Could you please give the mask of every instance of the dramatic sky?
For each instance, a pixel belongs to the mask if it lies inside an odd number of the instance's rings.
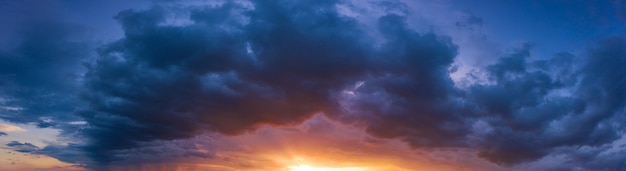
[[[622,170],[626,167],[626,0],[620,0],[231,0],[207,0],[185,1],[167,0],[103,1],[61,0],[0,0],[0,170],[150,170],[269,171],[428,171],[467,170],[496,171],[519,170]]]

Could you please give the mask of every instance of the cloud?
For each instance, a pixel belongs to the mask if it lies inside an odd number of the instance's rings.
[[[406,16],[391,14],[378,17],[376,31],[383,39],[378,39],[358,25],[358,21],[337,13],[334,0],[310,2],[252,2],[251,6],[235,2],[209,7],[178,7],[158,6],[142,11],[129,10],[121,12],[115,17],[124,28],[125,37],[100,48],[98,61],[89,65],[81,98],[90,105],[78,113],[90,125],[83,132],[90,139],[85,149],[94,160],[105,163],[117,160],[115,151],[135,149],[145,142],[190,138],[208,132],[236,135],[256,129],[263,125],[295,125],[320,112],[348,124],[364,127],[367,133],[379,138],[400,139],[415,148],[467,148],[477,150],[479,156],[496,163],[508,166],[538,159],[551,153],[554,148],[575,145],[599,145],[614,141],[621,126],[611,126],[621,108],[622,76],[608,71],[618,71],[623,57],[621,39],[609,40],[583,58],[564,53],[547,60],[534,59],[531,54],[532,46],[526,44],[481,70],[487,75],[488,84],[477,83],[464,89],[457,89],[449,76],[458,48],[446,37],[431,33],[417,33],[406,24]],[[186,13],[189,17],[184,25],[168,21],[173,13]],[[492,131],[480,133],[471,130],[479,123]],[[546,136],[543,140],[533,139],[539,136]],[[120,141],[107,141],[113,137]]]
[[[448,70],[456,54],[456,47],[445,38],[432,34],[426,34],[422,35],[407,28],[404,17],[389,15],[379,18],[379,29],[386,37],[388,42],[382,46],[378,57],[387,61],[388,66],[382,70],[384,74],[371,76],[362,80],[362,85],[352,90],[352,94],[345,94],[340,101],[343,103],[343,110],[348,111],[348,116],[345,120],[365,122],[367,131],[375,136],[387,138],[401,138],[418,147],[451,146],[461,146],[460,138],[464,135],[467,125],[459,116],[457,112],[461,105],[456,102],[454,97],[458,91],[454,87]]]
[[[116,18],[123,24],[127,37],[102,48],[101,56],[86,75],[86,90],[82,96],[90,103],[93,110],[85,111],[81,114],[92,127],[85,132],[93,139],[94,146],[106,150],[132,148],[136,142],[164,139],[188,138],[209,130],[230,134],[236,134],[253,129],[263,124],[296,124],[315,114],[331,108],[334,104],[328,100],[334,88],[349,84],[343,79],[358,75],[364,67],[360,57],[367,56],[355,23],[340,17],[332,10],[326,10],[333,6],[329,1],[295,3],[261,2],[257,3],[254,11],[247,10],[232,2],[216,8],[199,8],[190,10],[190,18],[195,24],[187,26],[161,26],[167,9],[156,8],[146,11],[123,11]],[[247,16],[225,15],[224,20],[214,21],[205,14],[219,13],[228,14],[242,9]],[[250,22],[244,25],[235,21],[241,17],[249,17]],[[118,141],[104,141],[112,137],[126,137]],[[289,15],[298,10],[300,15]],[[92,154],[106,154],[106,152],[95,152]],[[314,19],[305,23],[303,19]],[[132,130],[122,132],[117,130]]]
[[[21,143],[17,141],[12,141],[9,143],[5,145],[7,146],[13,150],[18,152],[29,153],[37,151],[40,148],[30,143]]]
[[[578,148],[602,146],[617,140],[624,131],[625,86],[626,38],[614,37],[598,43],[585,54],[560,53],[546,59],[533,56],[533,45],[524,44],[483,67],[478,66],[462,79],[477,79],[460,88],[450,78],[459,49],[450,37],[431,32],[417,32],[409,22],[409,6],[398,3],[377,3],[386,13],[378,16],[365,27],[361,21],[345,14],[351,6],[335,0],[307,1],[285,1],[228,2],[203,6],[188,6],[165,3],[142,10],[123,10],[114,17],[124,30],[124,38],[103,45],[97,49],[97,58],[87,63],[84,75],[81,63],[90,57],[90,44],[75,37],[82,30],[73,25],[41,15],[44,19],[19,24],[21,32],[10,38],[16,42],[14,47],[0,49],[0,64],[0,99],[0,118],[17,123],[34,123],[41,128],[52,127],[63,129],[64,134],[86,141],[65,146],[50,145],[40,149],[32,144],[13,141],[6,145],[19,151],[48,155],[63,161],[87,164],[91,167],[125,161],[129,164],[161,160],[165,157],[182,157],[219,158],[215,152],[202,150],[192,142],[182,141],[207,134],[230,136],[250,133],[266,126],[292,126],[301,124],[319,114],[346,125],[365,130],[372,145],[387,140],[400,140],[414,149],[466,149],[489,161],[507,167],[546,159],[568,161],[585,161],[570,159],[577,156],[586,159],[596,157],[595,164],[569,164],[573,167],[596,168],[601,165],[622,166],[617,160],[600,160],[606,155],[599,149],[591,150]],[[482,27],[483,19],[470,15],[457,23],[458,27]],[[10,125],[0,125],[0,131],[8,132],[24,130]]]
[[[7,136],[8,134],[4,132],[0,132],[0,136]]]
[[[533,139],[549,128],[552,121],[576,110],[577,101],[566,99],[562,97],[550,97],[550,91],[566,87],[565,83],[554,79],[549,72],[537,68],[532,64],[561,61],[543,61],[529,62],[530,52],[531,47],[525,45],[508,56],[502,58],[496,63],[486,67],[489,79],[494,82],[490,84],[476,84],[469,88],[469,100],[475,103],[478,107],[479,112],[485,119],[487,126],[493,130],[485,134],[480,143],[473,145],[479,148],[479,156],[500,164],[509,165],[524,162],[542,157],[548,153],[549,145],[543,144],[544,140],[554,138],[549,136],[541,140]],[[568,67],[567,63],[563,64],[556,63],[548,67]]]
[[[26,130],[20,127],[12,125],[6,124],[4,124],[0,123],[0,131],[5,132],[22,132],[26,131]]]
[[[528,48],[522,48],[508,57],[501,58],[498,62],[486,68],[494,84],[475,85],[470,88],[471,98],[481,109],[487,119],[488,124],[495,127],[478,146],[480,150],[479,155],[491,161],[505,165],[509,165],[532,161],[554,152],[556,148],[568,148],[572,146],[583,145],[596,146],[610,143],[618,139],[624,127],[619,124],[612,124],[623,121],[623,108],[622,95],[624,81],[623,74],[615,74],[623,71],[616,67],[625,63],[626,55],[622,49],[625,47],[624,38],[616,37],[600,42],[598,46],[591,49],[589,54],[579,59],[570,54],[559,54],[548,60],[528,61],[529,53]],[[533,137],[543,137],[538,139]]]
[[[209,131],[233,135],[256,129],[262,125],[296,125],[318,113],[339,117],[348,110],[364,110],[370,114],[353,113],[360,122],[366,122],[368,132],[380,137],[406,139],[416,146],[460,146],[467,126],[460,114],[454,97],[457,93],[449,76],[448,69],[456,54],[456,47],[448,38],[430,33],[421,34],[411,30],[406,23],[407,17],[394,14],[385,15],[378,20],[378,31],[385,39],[381,42],[360,28],[356,20],[338,14],[334,1],[292,2],[253,2],[254,10],[235,2],[213,7],[166,8],[158,7],[143,11],[122,11],[116,17],[126,31],[126,37],[101,48],[98,60],[90,66],[85,78],[85,89],[80,96],[91,105],[79,114],[91,125],[84,130],[91,143],[87,149],[95,160],[106,161],[112,160],[110,151],[134,148],[141,142],[187,138]],[[349,109],[339,103],[341,92],[359,82],[363,83]],[[167,25],[168,15],[174,12],[189,12],[190,25]],[[389,104],[393,106],[369,105],[373,103]],[[396,128],[387,127],[395,122]],[[113,137],[120,141],[107,141]]]
[[[54,144],[48,144],[48,145],[40,149],[30,152],[33,154],[44,155],[52,157],[63,162],[75,164],[79,166],[84,167],[89,164],[91,164],[94,162],[88,157],[87,157],[81,145],[75,144],[60,145]]]
[[[75,96],[80,75],[84,70],[80,63],[89,56],[90,45],[83,36],[84,29],[67,21],[62,17],[60,9],[55,8],[57,2],[44,2],[27,1],[15,2],[5,1],[0,9],[3,13],[2,21],[8,23],[6,28],[0,29],[1,33],[8,36],[1,38],[6,45],[0,45],[0,96],[3,100],[0,103],[2,113],[0,119],[18,123],[38,122],[43,117],[55,117],[58,121],[76,117],[70,114],[78,103]]]
[[[570,170],[573,168],[579,170],[608,170],[616,168],[623,168],[626,164],[623,153],[626,152],[623,144],[626,143],[626,140],[623,135],[622,138],[614,142],[598,146],[590,146],[568,147],[555,149],[553,153],[544,157],[539,160],[517,166],[514,168],[520,170]]]

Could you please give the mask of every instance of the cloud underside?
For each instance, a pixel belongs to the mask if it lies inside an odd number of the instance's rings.
[[[337,10],[337,0],[318,1],[260,1],[249,4],[233,2],[208,7],[190,6],[155,6],[146,10],[125,10],[114,16],[126,32],[123,38],[98,48],[98,58],[87,66],[78,98],[83,106],[75,113],[88,124],[79,134],[87,138],[86,145],[76,146],[98,164],[106,164],[117,160],[115,152],[137,148],[146,142],[191,138],[206,133],[236,135],[257,129],[265,125],[297,125],[317,114],[323,114],[335,121],[363,128],[367,134],[377,138],[399,139],[417,149],[440,148],[466,148],[478,151],[479,157],[504,166],[510,166],[539,159],[556,153],[568,155],[576,153],[566,150],[582,146],[604,146],[620,138],[625,130],[626,82],[626,38],[614,37],[598,43],[582,56],[565,53],[558,54],[548,59],[533,59],[530,45],[523,45],[489,65],[471,72],[465,78],[472,84],[459,88],[450,77],[458,48],[448,37],[432,33],[417,33],[407,23],[407,15],[391,13],[375,18],[375,27],[370,28]],[[39,76],[45,74],[14,69],[13,73]],[[20,87],[28,87],[33,80],[16,80]],[[62,105],[57,105],[64,111],[73,111]],[[25,94],[37,93],[20,89]],[[58,97],[59,93],[54,93],[50,98]]]

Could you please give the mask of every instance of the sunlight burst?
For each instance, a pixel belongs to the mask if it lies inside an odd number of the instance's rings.
[[[337,168],[330,168],[326,167],[322,168],[314,167],[306,165],[301,165],[299,166],[293,166],[287,167],[291,170],[289,171],[366,171],[366,169],[364,168],[355,167]]]

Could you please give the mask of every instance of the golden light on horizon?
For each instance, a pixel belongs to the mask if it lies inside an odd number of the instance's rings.
[[[307,165],[300,165],[298,166],[289,166],[290,171],[367,171],[367,169],[366,168],[354,167],[334,168],[324,167],[314,167]]]
[[[138,168],[126,168],[122,166],[120,170],[200,170],[223,171],[416,171],[420,170],[437,171],[456,171],[460,170],[471,171],[471,168],[452,165],[435,157],[446,158],[463,151],[455,150],[454,154],[417,152],[399,140],[380,140],[372,138],[367,139],[366,133],[357,128],[333,122],[322,117],[317,117],[307,121],[301,126],[295,128],[269,127],[263,127],[256,132],[235,136],[228,136],[220,137],[222,141],[207,141],[213,139],[198,139],[193,141],[206,142],[197,144],[201,147],[205,147],[209,150],[216,149],[222,149],[214,153],[214,157],[206,158],[183,158],[169,162],[149,165]],[[474,153],[463,153],[463,156],[469,156]]]

